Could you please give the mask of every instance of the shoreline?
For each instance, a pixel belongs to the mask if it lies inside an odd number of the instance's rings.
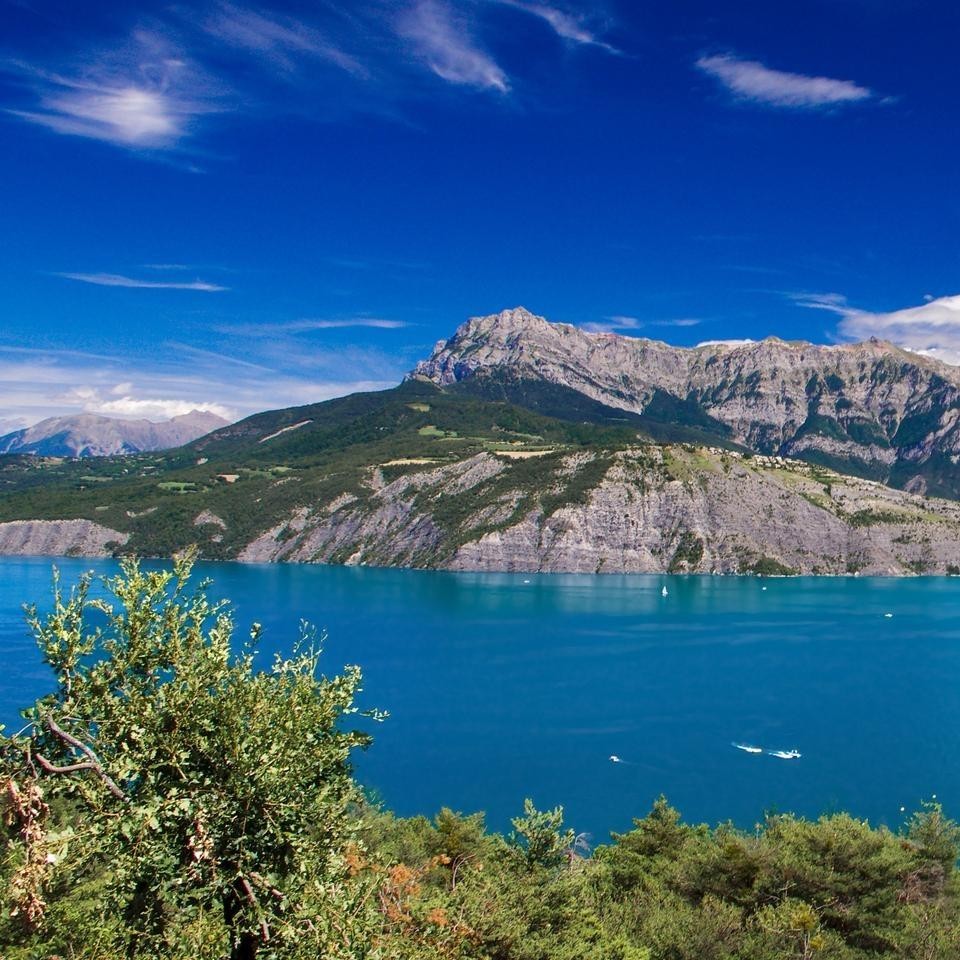
[[[420,566],[335,563],[324,561],[279,560],[275,561],[247,560],[198,556],[197,563],[215,565],[234,565],[251,569],[308,568],[313,567],[329,569],[357,570],[474,576],[481,575],[515,577],[572,577],[613,579],[619,577],[633,578],[701,580],[712,579],[735,580],[790,581],[805,580],[960,580],[960,574],[943,572],[931,573],[904,572],[900,573],[824,573],[802,572],[790,574],[768,574],[751,572],[691,571],[682,572],[619,570],[608,568],[598,571],[568,570],[541,570],[435,567]],[[152,563],[171,563],[174,556],[124,554],[84,553],[0,553],[0,563],[11,561],[107,561],[117,563],[129,557]]]

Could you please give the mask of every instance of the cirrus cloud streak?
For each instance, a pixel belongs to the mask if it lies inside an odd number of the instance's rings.
[[[731,54],[700,57],[696,62],[696,67],[722,84],[736,99],[768,106],[792,109],[816,109],[841,106],[868,100],[874,96],[873,91],[852,81],[793,73],[769,68],[759,61],[742,59]]]
[[[61,134],[86,137],[144,153],[184,153],[192,140],[208,127],[210,114],[303,115],[340,117],[346,110],[395,116],[401,102],[430,95],[439,80],[464,90],[507,95],[522,83],[522,76],[513,77],[490,48],[502,49],[504,38],[523,37],[537,19],[569,46],[591,47],[619,54],[590,24],[603,18],[567,6],[529,0],[408,0],[399,4],[363,0],[344,9],[322,3],[298,14],[222,0],[204,5],[171,5],[148,14],[134,14],[128,34],[106,40],[89,35],[78,48],[75,36],[65,37],[59,56],[42,61],[0,60],[0,72],[14,81],[0,111]],[[492,13],[506,7],[525,15],[506,25]]]
[[[200,280],[186,281],[143,280],[116,274],[102,273],[77,273],[61,272],[54,274],[62,278],[99,286],[128,288],[135,289],[152,289],[181,290],[207,292],[222,292],[230,289],[224,286]]]

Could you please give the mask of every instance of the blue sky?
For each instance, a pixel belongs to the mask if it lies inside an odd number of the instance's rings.
[[[908,0],[848,0],[704,3],[675,0],[567,5],[556,0],[359,0],[353,3],[76,3],[71,0],[0,0],[0,429],[80,410],[158,418],[199,406],[233,416],[391,384],[466,318],[521,304],[551,319],[681,344],[772,335],[833,343],[874,335],[960,363],[960,125],[957,120],[959,10],[954,4]]]

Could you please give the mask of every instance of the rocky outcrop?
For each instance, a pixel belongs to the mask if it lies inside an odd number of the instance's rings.
[[[89,520],[76,519],[72,520],[22,520],[0,523],[0,555],[39,556],[71,556],[100,557],[109,556],[129,539],[129,534],[113,530]]]
[[[960,497],[960,369],[875,340],[847,345],[825,346],[775,339],[736,344],[711,343],[688,349],[650,340],[587,331],[565,324],[555,324],[520,308],[467,321],[450,339],[437,344],[430,358],[417,365],[413,375],[445,385],[496,375],[559,385],[612,408],[643,415],[659,395],[702,413],[729,431],[729,438],[758,452],[816,460],[905,487],[918,477],[938,492]]]
[[[298,510],[288,522],[271,528],[241,552],[238,560],[318,562],[498,571],[884,574],[960,572],[960,503],[916,496],[866,480],[846,477],[796,461],[698,448],[645,446],[608,453],[575,453],[543,458],[544,471],[536,491],[514,471],[512,461],[488,452],[455,464],[413,472],[387,483],[372,483],[369,495]]]

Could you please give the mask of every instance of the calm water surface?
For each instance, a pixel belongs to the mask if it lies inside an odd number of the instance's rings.
[[[387,709],[391,718],[374,726],[375,745],[356,761],[360,778],[400,814],[433,813],[442,805],[464,811],[485,810],[492,826],[503,829],[528,795],[541,807],[564,804],[570,824],[602,841],[610,830],[624,830],[663,791],[688,819],[732,820],[749,827],[767,808],[813,815],[840,808],[894,826],[923,798],[936,794],[954,816],[960,814],[960,581],[943,579],[756,578],[458,574],[328,567],[209,564],[200,569],[215,580],[213,593],[233,599],[240,630],[255,619],[265,624],[264,649],[287,649],[303,618],[328,631],[326,670],[358,662],[365,673],[363,705]],[[51,560],[0,559],[0,722],[15,723],[17,709],[47,689],[49,680],[23,625],[23,600],[49,601]],[[803,752],[798,762],[751,755],[732,748],[732,740]],[[57,560],[67,582],[86,570],[115,571],[113,562]]]

